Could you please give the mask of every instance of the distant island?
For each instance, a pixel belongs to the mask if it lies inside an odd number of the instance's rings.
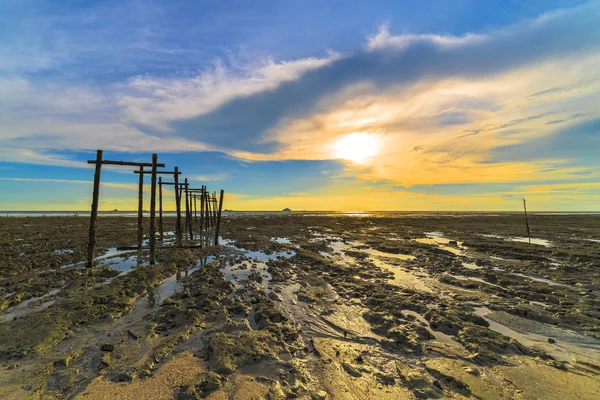
[[[285,208],[281,211],[284,212],[290,212],[293,211],[289,208]]]

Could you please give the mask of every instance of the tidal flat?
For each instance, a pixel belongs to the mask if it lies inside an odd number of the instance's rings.
[[[157,265],[148,265],[148,254],[118,248],[136,243],[136,218],[109,216],[99,218],[96,267],[84,268],[89,219],[83,217],[0,217],[0,399],[434,399],[593,399],[600,391],[600,215],[530,214],[532,244],[528,242],[522,214],[455,214],[449,215],[385,213],[341,214],[281,214],[224,216],[218,246],[207,248],[167,248],[157,251]],[[174,218],[165,219],[165,247],[173,245]]]

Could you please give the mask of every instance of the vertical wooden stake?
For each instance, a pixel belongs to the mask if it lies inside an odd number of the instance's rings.
[[[200,200],[200,227],[199,225],[201,238],[200,246],[202,247],[205,245],[203,244],[204,238],[204,186],[202,186],[202,188]]]
[[[208,199],[208,195],[209,195],[207,191],[203,192],[205,193],[204,200],[205,198],[205,228],[208,233],[209,227],[209,216]]]
[[[523,199],[523,203],[525,215],[526,224],[528,237],[529,244],[531,244],[530,229],[528,221],[528,217],[526,207],[526,201],[527,200]]]
[[[189,179],[185,178],[185,188],[186,210],[186,218],[189,237],[190,240],[193,240],[193,234],[191,217],[191,213],[189,199],[189,190],[188,192],[189,186],[188,180]]]
[[[86,267],[90,268],[93,267],[95,247],[96,247],[96,236],[97,218],[99,194],[101,173],[102,160],[103,150],[97,150],[97,154],[95,168],[92,200],[90,221],[88,251]]]
[[[159,198],[159,228],[160,238],[161,242],[164,241],[163,222],[163,207],[162,186],[162,177],[158,177]]]
[[[219,238],[220,221],[221,219],[222,208],[224,197],[224,190],[221,189],[217,216],[215,234],[215,239],[214,244],[215,246],[219,244],[218,240]]]
[[[150,236],[149,240],[150,244],[150,264],[156,264],[156,231],[155,227],[156,207],[156,195],[157,173],[157,164],[158,158],[157,154],[152,154],[152,162],[151,185],[150,212],[150,230],[149,234]]]
[[[174,176],[174,186],[176,205],[176,236],[177,246],[180,247],[182,246],[182,240],[181,217],[181,207],[179,187],[178,172],[178,168],[177,166],[173,168],[175,173]]]
[[[137,241],[138,251],[140,252],[142,251],[143,235],[143,195],[144,173],[144,168],[145,167],[141,166],[139,172],[138,201],[138,218],[137,237]]]
[[[198,222],[197,207],[197,198],[195,194],[192,197],[193,201],[194,217],[194,222],[197,226]]]

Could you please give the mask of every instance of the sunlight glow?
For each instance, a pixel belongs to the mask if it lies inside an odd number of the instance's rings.
[[[364,132],[355,132],[350,134],[349,134],[342,137],[335,143],[336,157],[358,163],[362,163],[367,159],[376,155],[377,151],[377,140],[374,135]]]

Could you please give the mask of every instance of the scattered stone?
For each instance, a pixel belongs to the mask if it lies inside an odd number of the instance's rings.
[[[113,352],[114,350],[114,345],[110,344],[104,344],[99,348],[104,352]]]

